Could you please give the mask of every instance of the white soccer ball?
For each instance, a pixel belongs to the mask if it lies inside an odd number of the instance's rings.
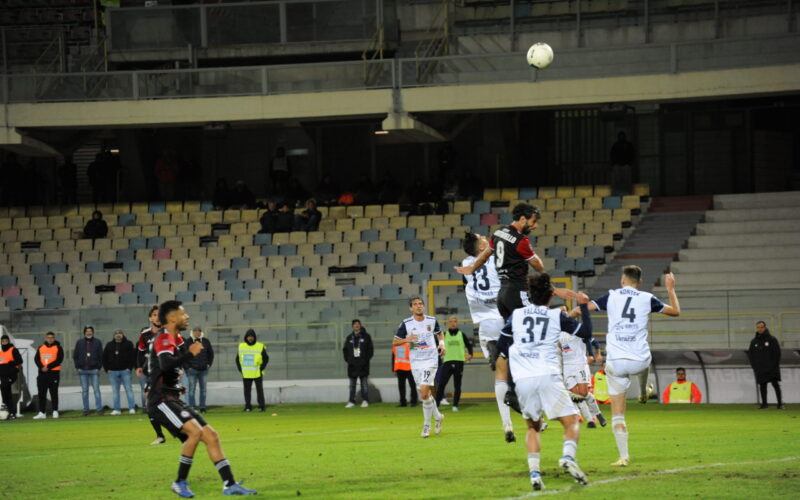
[[[0,407],[0,421],[5,420],[7,420],[9,416],[9,412],[4,405],[1,409]]]
[[[527,52],[527,61],[529,65],[538,69],[545,69],[553,62],[554,54],[552,49],[547,43],[539,42],[532,45]]]

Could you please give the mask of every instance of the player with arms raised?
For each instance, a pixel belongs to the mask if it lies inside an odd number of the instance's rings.
[[[172,491],[184,498],[195,497],[189,488],[187,480],[196,448],[201,441],[205,444],[209,455],[223,481],[223,495],[254,495],[256,491],[245,488],[235,481],[230,464],[223,454],[219,436],[215,430],[197,413],[180,399],[180,394],[185,390],[180,385],[180,367],[184,359],[189,356],[195,356],[203,349],[202,342],[193,343],[187,350],[179,349],[183,341],[179,332],[187,328],[189,316],[185,312],[180,301],[165,301],[159,308],[159,319],[163,329],[151,344],[148,407],[148,413],[174,436],[183,442],[177,478],[171,487]]]
[[[609,291],[606,295],[593,300],[589,306],[589,310],[608,311],[608,333],[606,337],[606,372],[611,406],[613,431],[619,453],[619,459],[611,465],[618,466],[628,466],[630,462],[628,447],[628,432],[625,420],[626,394],[633,378],[637,379],[640,391],[639,403],[647,403],[647,385],[651,355],[647,339],[648,335],[647,325],[650,313],[660,313],[675,317],[680,315],[680,307],[675,290],[675,279],[673,274],[669,273],[664,276],[664,282],[669,298],[668,306],[650,293],[637,290],[641,283],[642,271],[640,267],[631,265],[623,268],[621,280],[621,288]]]
[[[393,340],[393,346],[407,344],[410,351],[410,358],[413,377],[417,384],[422,402],[424,421],[421,437],[425,438],[429,437],[431,416],[435,417],[435,433],[440,434],[444,416],[439,410],[430,389],[435,386],[435,378],[438,367],[438,357],[440,352],[443,356],[445,351],[443,335],[436,318],[424,314],[425,306],[424,301],[418,297],[412,297],[409,302],[410,309],[412,316],[405,319],[398,329]]]
[[[544,273],[527,278],[531,305],[515,310],[502,331],[498,346],[501,353],[508,358],[523,414],[528,426],[526,442],[531,485],[535,491],[544,488],[540,472],[540,431],[543,411],[549,419],[558,419],[564,427],[562,454],[559,465],[579,483],[587,485],[587,478],[575,460],[580,429],[578,413],[562,378],[558,345],[563,331],[584,338],[591,338],[592,327],[587,304],[589,300],[585,294],[577,294],[584,323],[579,323],[565,314],[560,308],[549,308],[555,290],[548,275]]]

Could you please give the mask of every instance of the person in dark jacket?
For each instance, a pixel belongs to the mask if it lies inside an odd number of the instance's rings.
[[[292,232],[294,225],[294,214],[288,203],[284,202],[280,206],[280,208],[276,216],[276,227],[275,232],[281,233],[286,232]]]
[[[252,411],[251,400],[251,392],[253,383],[255,382],[259,407],[260,412],[265,411],[265,402],[263,390],[263,373],[269,361],[269,357],[263,343],[257,341],[256,335],[254,329],[248,329],[244,338],[244,342],[240,343],[236,360],[236,365],[243,378],[245,406],[244,411],[248,412]]]
[[[317,209],[316,200],[312,199],[306,200],[306,208],[302,213],[295,216],[295,230],[300,231],[315,231],[318,229],[322,215],[320,211]]]
[[[77,341],[73,353],[73,357],[74,365],[80,376],[82,392],[83,412],[83,416],[89,416],[89,385],[91,384],[94,393],[96,409],[98,415],[103,415],[103,410],[102,399],[100,391],[99,380],[99,371],[102,367],[103,353],[103,347],[101,341],[94,337],[95,332],[93,326],[85,326],[83,332],[84,336]]]
[[[267,204],[267,208],[260,218],[261,229],[258,233],[274,233],[277,229],[277,220],[279,212],[275,201],[270,200]]]
[[[214,359],[214,352],[210,341],[205,337],[201,327],[197,326],[193,328],[187,343],[187,348],[194,343],[199,342],[203,345],[203,349],[195,356],[189,358],[185,363],[186,374],[188,379],[188,403],[190,407],[195,408],[195,393],[196,387],[199,383],[200,392],[199,397],[199,410],[202,414],[206,412],[206,403],[207,385],[206,378]]]
[[[105,220],[103,220],[101,212],[97,210],[93,212],[91,220],[88,221],[83,230],[83,237],[89,239],[106,238],[108,231],[108,226]]]
[[[128,414],[135,414],[135,399],[131,382],[131,372],[136,366],[136,351],[132,342],[125,337],[123,330],[117,329],[114,333],[114,339],[106,344],[103,355],[103,368],[108,373],[113,392],[113,404],[114,408],[110,415],[121,415],[120,390],[120,385],[124,386],[128,401]]]
[[[767,409],[767,384],[772,383],[777,399],[777,409],[784,409],[780,384],[781,377],[780,372],[780,363],[781,351],[778,340],[772,336],[763,321],[758,321],[756,325],[756,333],[750,344],[747,353],[760,390],[761,402],[760,409]]]
[[[348,376],[350,381],[349,390],[349,398],[346,408],[351,408],[355,406],[356,388],[356,382],[360,377],[361,385],[362,407],[368,407],[368,381],[370,361],[373,355],[373,344],[370,336],[357,318],[351,322],[352,328],[352,333],[345,338],[344,346],[342,350],[344,359],[348,366]]]
[[[2,403],[9,412],[8,419],[16,419],[16,410],[13,403],[12,386],[17,379],[23,361],[19,351],[10,340],[9,335],[3,334],[0,338],[0,393],[2,393]]]
[[[59,342],[55,340],[55,334],[52,332],[48,332],[45,336],[45,341],[37,350],[34,359],[35,364],[38,368],[37,384],[39,413],[32,418],[37,419],[46,419],[46,402],[47,393],[49,390],[51,401],[53,418],[59,418],[58,405],[59,401],[58,396],[58,388],[60,380],[60,372],[64,357],[64,351]]]

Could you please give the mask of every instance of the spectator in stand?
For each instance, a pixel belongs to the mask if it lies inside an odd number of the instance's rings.
[[[99,371],[102,366],[103,356],[103,347],[101,341],[94,337],[95,333],[93,326],[85,326],[83,332],[84,336],[76,342],[73,352],[73,359],[75,367],[79,374],[81,382],[83,410],[83,416],[89,416],[89,385],[91,384],[94,393],[97,415],[103,415],[103,408],[99,382]]]
[[[178,159],[174,150],[168,149],[163,151],[161,155],[156,161],[154,169],[154,174],[158,183],[159,190],[162,200],[166,201],[175,199],[175,185],[180,172]]]
[[[663,391],[662,398],[662,402],[665,404],[688,403],[700,403],[702,399],[702,395],[697,385],[692,382],[686,380],[686,372],[684,368],[680,367],[676,369],[676,381],[671,384]]]
[[[0,392],[2,395],[2,403],[9,412],[8,419],[16,419],[16,409],[13,402],[12,386],[18,377],[23,361],[18,349],[12,344],[8,335],[4,334],[0,338]]]
[[[60,197],[62,204],[72,204],[76,203],[77,197],[77,167],[73,161],[72,155],[66,155],[64,158],[64,162],[58,171],[61,196]]]
[[[230,192],[229,201],[229,207],[239,209],[250,209],[255,208],[256,204],[255,197],[248,187],[246,185],[243,180],[238,180],[235,185],[233,190]]]
[[[290,163],[284,147],[278,147],[271,161],[269,174],[272,182],[272,189],[274,193],[278,193],[284,190],[291,175]]]
[[[261,229],[258,233],[272,233],[277,232],[277,221],[279,212],[276,201],[271,200],[267,202],[267,207],[260,219]]]
[[[46,419],[46,414],[47,392],[49,391],[51,400],[52,412],[52,418],[59,418],[58,405],[59,401],[58,396],[58,388],[60,380],[60,373],[61,367],[64,357],[64,351],[59,342],[55,340],[55,334],[52,332],[47,332],[45,336],[45,341],[37,350],[35,356],[34,361],[38,368],[37,384],[39,413],[32,418],[37,419]]]
[[[214,353],[212,346],[209,340],[205,337],[201,327],[195,325],[187,342],[187,348],[193,344],[198,342],[202,344],[203,348],[197,355],[188,358],[185,364],[187,379],[188,377],[188,405],[193,408],[196,408],[195,392],[198,384],[200,389],[199,400],[199,410],[202,414],[206,412],[207,377],[209,370],[213,363]]]
[[[226,180],[222,178],[218,178],[213,196],[212,204],[216,210],[225,210],[230,204],[230,192]]]
[[[238,371],[242,374],[244,390],[245,407],[244,412],[252,412],[251,399],[252,386],[255,381],[258,402],[259,406],[259,411],[265,411],[265,402],[263,390],[263,373],[269,361],[269,357],[266,351],[264,344],[257,341],[256,335],[254,329],[248,329],[244,338],[244,342],[239,344],[238,353],[236,359],[236,364]]]
[[[337,196],[339,191],[337,186],[333,182],[329,174],[325,174],[316,189],[316,198],[321,206],[331,206],[336,204],[338,198]]]
[[[128,402],[128,414],[135,414],[135,398],[131,382],[131,372],[136,366],[136,351],[132,342],[125,337],[121,328],[114,331],[114,338],[106,344],[103,354],[103,368],[108,374],[113,393],[113,410],[110,415],[121,415],[120,386],[124,386]]]
[[[96,209],[92,214],[92,217],[86,224],[83,231],[83,237],[87,239],[99,239],[106,238],[108,231],[108,226],[106,222],[103,218],[103,213]]]
[[[358,319],[354,319],[351,323],[352,327],[352,332],[345,340],[344,345],[342,350],[344,359],[348,366],[349,388],[349,398],[346,408],[351,408],[355,406],[356,396],[356,385],[357,379],[360,379],[361,385],[361,394],[362,400],[361,407],[368,407],[368,381],[370,362],[373,355],[373,345],[371,337]]]
[[[760,410],[768,408],[767,399],[767,384],[771,383],[775,391],[777,402],[777,409],[784,409],[780,384],[781,379],[780,366],[781,350],[778,340],[771,335],[764,321],[758,321],[756,325],[756,333],[750,344],[747,354],[759,387],[761,398]]]
[[[321,212],[317,209],[316,200],[312,199],[306,200],[306,209],[300,214],[295,216],[295,231],[315,231],[318,229],[322,216]]]
[[[276,218],[276,228],[275,232],[281,233],[286,232],[291,232],[294,226],[294,214],[288,203],[284,202],[281,205]]]

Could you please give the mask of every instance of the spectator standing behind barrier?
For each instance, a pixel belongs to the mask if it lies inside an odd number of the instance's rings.
[[[444,340],[446,349],[441,368],[441,377],[439,386],[437,388],[436,395],[437,405],[439,405],[445,396],[445,388],[452,374],[454,380],[454,397],[452,411],[456,412],[460,411],[458,407],[460,401],[462,380],[465,361],[468,362],[472,359],[473,352],[472,343],[467,337],[458,327],[458,321],[455,316],[451,316],[448,320],[448,330],[444,335]],[[465,349],[467,353],[465,356]]]
[[[758,321],[756,325],[756,333],[750,344],[747,353],[759,387],[761,399],[760,409],[767,409],[767,384],[771,383],[775,391],[777,402],[777,409],[784,409],[780,384],[781,379],[780,366],[781,351],[778,340],[770,334],[764,321]]]
[[[662,401],[664,404],[687,403],[700,403],[702,399],[702,395],[697,385],[692,382],[686,380],[686,372],[684,368],[680,367],[676,369],[676,378],[678,379],[665,389],[662,395]]]
[[[125,337],[122,330],[118,329],[114,331],[114,338],[106,344],[103,354],[103,368],[108,374],[113,393],[113,410],[110,415],[121,415],[120,386],[124,386],[128,402],[128,414],[135,414],[135,398],[131,383],[131,371],[136,367],[136,351],[132,342]]]
[[[251,392],[253,383],[255,382],[259,407],[259,411],[265,411],[265,402],[263,390],[263,372],[269,362],[269,358],[264,344],[258,341],[254,329],[248,329],[244,338],[244,342],[239,344],[238,353],[236,360],[236,365],[243,378],[245,406],[244,411],[248,412],[252,411],[251,400]]]
[[[2,394],[2,402],[9,413],[8,420],[16,419],[16,409],[13,402],[12,386],[17,379],[23,361],[19,352],[11,342],[9,335],[3,334],[0,338],[0,391]]]
[[[209,370],[213,363],[214,355],[213,349],[209,340],[205,337],[201,327],[197,326],[193,328],[187,343],[187,349],[194,343],[200,342],[204,348],[196,355],[188,358],[185,363],[186,373],[188,380],[188,403],[190,407],[195,408],[195,402],[196,387],[199,383],[200,394],[199,395],[199,410],[202,414],[206,412],[207,376]]]
[[[94,337],[95,332],[93,326],[86,326],[83,331],[84,337],[77,341],[73,353],[73,359],[75,367],[79,374],[81,382],[83,410],[83,416],[89,416],[89,385],[91,384],[94,393],[97,415],[102,415],[103,411],[102,400],[99,383],[99,371],[102,366],[103,352],[103,347],[101,341]]]
[[[410,350],[407,344],[401,344],[392,346],[392,368],[397,378],[400,401],[399,407],[406,407],[408,404],[406,397],[406,383],[408,383],[410,392],[411,406],[417,406],[418,402],[416,385],[414,381],[411,369],[410,354]]]
[[[348,366],[349,388],[349,398],[346,408],[352,408],[355,404],[357,379],[360,379],[361,385],[362,407],[368,407],[368,381],[370,362],[373,355],[373,345],[371,337],[361,323],[359,319],[355,319],[351,321],[352,333],[346,337],[342,351],[344,359]]]
[[[64,352],[59,342],[55,340],[55,334],[49,331],[45,336],[45,341],[37,350],[35,356],[34,361],[38,368],[37,384],[39,413],[32,418],[37,419],[46,419],[46,414],[47,392],[50,392],[52,411],[52,418],[59,418],[58,405],[58,388],[60,380],[60,373],[61,367],[64,357]]]
[[[103,218],[102,212],[96,210],[92,213],[92,217],[86,224],[83,231],[83,238],[90,239],[106,238],[108,231],[108,227],[106,222]]]

